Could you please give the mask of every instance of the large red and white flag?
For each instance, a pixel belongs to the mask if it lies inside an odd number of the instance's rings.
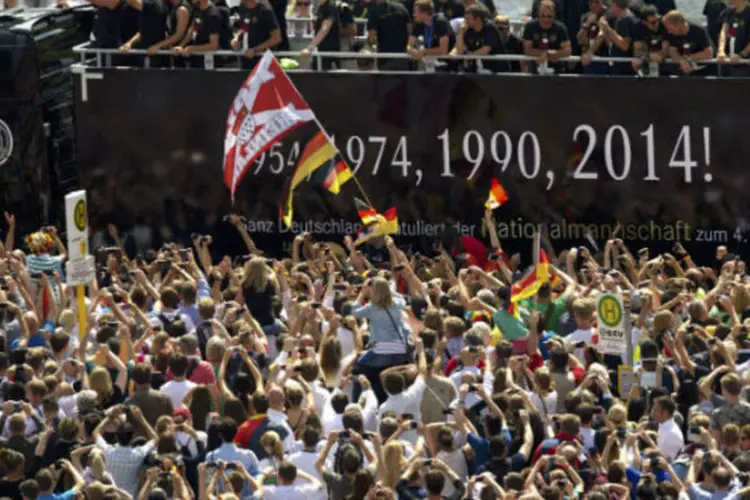
[[[263,56],[241,87],[231,106],[226,124],[224,151],[224,180],[231,193],[233,203],[238,185],[251,164],[275,143],[300,126],[315,119],[312,111],[269,50]]]

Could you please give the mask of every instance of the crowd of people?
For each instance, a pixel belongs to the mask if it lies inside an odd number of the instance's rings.
[[[433,255],[405,254],[389,236],[358,246],[347,236],[344,247],[302,234],[295,237],[290,256],[268,256],[256,247],[242,217],[228,216],[248,250],[238,257],[212,255],[212,236],[193,234],[192,245],[169,244],[136,256],[124,253],[116,227],[110,228],[111,245],[97,252],[97,278],[87,285],[82,308],[64,276],[66,249],[55,227],[47,226],[17,242],[14,216],[6,213],[7,231],[0,255],[0,497],[16,500],[316,499],[593,499],[750,499],[749,329],[750,297],[744,260],[720,246],[715,260],[700,268],[678,242],[671,254],[651,255],[646,247],[633,254],[623,240],[608,240],[600,253],[581,247],[550,254],[546,280],[538,276],[538,262],[523,263],[519,254],[505,255],[491,211],[485,213],[489,244],[467,236],[437,239]],[[601,351],[595,300],[602,292],[623,296],[634,355]],[[531,276],[537,276],[531,295],[518,301]],[[634,379],[627,385],[621,367],[633,364]]]
[[[630,75],[717,75],[716,65],[705,61],[718,60],[720,76],[747,76],[750,72],[750,11],[745,0],[707,0],[704,10],[706,28],[679,11],[673,0],[589,0],[585,2],[564,2],[557,0],[534,0],[520,34],[512,31],[509,17],[501,14],[492,0],[358,0],[348,3],[338,0],[243,0],[229,4],[226,0],[89,0],[96,10],[93,28],[93,47],[120,50],[124,54],[111,59],[111,64],[143,66],[154,68],[176,67],[209,68],[225,66],[254,67],[264,50],[290,51],[290,37],[301,37],[309,42],[289,68],[308,58],[313,69],[341,69],[343,59],[336,57],[310,58],[316,51],[400,54],[407,57],[378,60],[380,70],[409,70],[433,68],[437,71],[567,73]],[[452,60],[445,55],[527,55],[530,60]],[[361,69],[371,69],[376,62],[364,56],[356,61]],[[237,52],[237,56],[206,56],[220,50]],[[596,57],[626,58],[626,62],[600,61]],[[58,0],[59,7],[72,7],[71,0]],[[148,52],[147,56],[126,54],[134,49]],[[570,55],[582,56],[580,62],[564,61]]]

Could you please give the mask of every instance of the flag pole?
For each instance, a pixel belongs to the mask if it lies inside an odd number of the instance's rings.
[[[337,153],[341,155],[340,151],[315,114],[313,114],[313,121],[319,128],[322,132],[326,138],[334,147]],[[354,181],[366,203],[371,207],[375,208],[374,207],[357,178],[355,174],[352,171],[352,178]]]

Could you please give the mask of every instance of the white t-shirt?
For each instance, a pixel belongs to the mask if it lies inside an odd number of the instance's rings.
[[[587,348],[594,346],[593,340],[593,336],[595,332],[593,328],[588,329],[578,329],[571,333],[571,334],[564,338],[565,345],[567,346],[576,344],[580,342],[585,342]],[[581,363],[585,363],[585,348],[577,348],[572,352]]]
[[[160,387],[160,391],[166,393],[172,399],[173,408],[177,408],[181,406],[185,396],[198,385],[188,380],[180,381],[173,380],[164,384]]]
[[[287,460],[296,466],[298,470],[307,473],[321,481],[323,480],[319,475],[315,465],[319,451],[311,452],[302,450],[293,453],[288,456]]]
[[[263,486],[261,490],[263,494],[263,498],[267,500],[308,500],[322,491],[323,487],[321,484],[315,485],[308,483],[300,484],[273,486]]]
[[[415,422],[421,423],[421,404],[422,398],[426,385],[424,377],[420,374],[411,386],[399,394],[395,395],[389,395],[388,399],[379,407],[378,416],[378,426],[380,419],[380,415],[382,415],[387,411],[394,411],[398,417],[403,414],[412,414]]]
[[[543,398],[538,394],[532,391],[528,391],[526,392],[528,396],[540,415],[546,423],[550,422],[552,417],[556,412],[558,396],[557,391],[553,390]]]
[[[459,446],[456,450],[449,452],[441,451],[437,453],[436,458],[443,461],[449,468],[453,470],[462,482],[466,481],[468,474],[468,470],[465,456],[461,448]],[[455,492],[455,488],[451,481],[447,480],[445,483],[442,493],[443,497],[449,497]]]
[[[657,444],[667,461],[673,461],[677,456],[679,452],[684,445],[684,437],[682,431],[672,418],[659,425]]]

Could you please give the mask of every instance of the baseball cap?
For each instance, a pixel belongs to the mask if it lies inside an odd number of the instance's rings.
[[[172,417],[175,418],[179,416],[184,417],[182,418],[188,419],[192,416],[189,409],[185,407],[179,407],[175,409],[174,409],[172,413]]]

